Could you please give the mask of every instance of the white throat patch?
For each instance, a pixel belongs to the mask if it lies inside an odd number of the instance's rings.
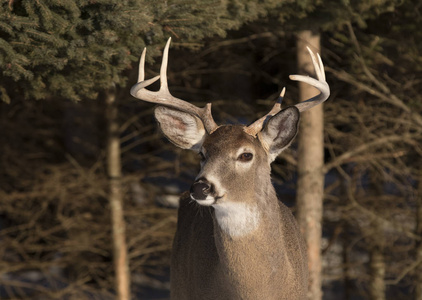
[[[222,202],[214,205],[216,219],[221,229],[227,234],[232,237],[241,237],[246,235],[250,233],[255,230],[259,226],[260,216],[259,212],[256,206],[248,205],[243,203],[233,202]]]

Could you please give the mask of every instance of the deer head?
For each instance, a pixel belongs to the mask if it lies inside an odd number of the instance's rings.
[[[329,96],[330,90],[325,78],[324,68],[320,56],[315,56],[308,47],[318,79],[299,75],[291,75],[290,79],[307,83],[315,87],[320,91],[319,95],[298,104],[282,109],[281,103],[285,93],[285,88],[269,113],[248,126],[238,125],[226,125],[220,126],[215,123],[211,114],[211,103],[201,109],[183,100],[173,97],[168,90],[166,69],[167,69],[169,47],[171,39],[169,39],[165,47],[161,66],[160,75],[148,80],[144,80],[145,48],[142,54],[140,62],[138,83],[132,87],[131,94],[136,98],[159,105],[155,110],[155,117],[162,131],[169,140],[180,148],[193,150],[201,155],[201,170],[191,188],[191,198],[201,205],[208,206],[213,205],[217,212],[224,212],[236,203],[242,200],[242,208],[248,210],[256,205],[252,203],[259,193],[265,193],[265,188],[270,181],[270,163],[285,149],[290,145],[298,131],[298,124],[300,117],[300,112],[307,110],[325,101]],[[145,88],[159,79],[161,84],[159,91],[154,92]]]

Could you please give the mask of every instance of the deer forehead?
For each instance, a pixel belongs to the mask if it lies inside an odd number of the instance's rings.
[[[263,147],[258,139],[244,132],[244,126],[240,125],[225,125],[221,126],[206,138],[202,146],[208,154],[218,154],[227,153],[233,155],[237,155],[244,151],[252,151],[258,154],[263,152]]]

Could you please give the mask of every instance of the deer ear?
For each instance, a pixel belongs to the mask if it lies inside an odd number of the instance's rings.
[[[199,152],[205,137],[206,133],[204,126],[201,120],[195,116],[191,114],[174,109],[162,106],[158,106],[154,111],[156,120],[165,136],[173,143],[177,146],[183,149],[190,149]]]
[[[269,119],[262,131],[258,133],[258,137],[263,145],[268,151],[270,158],[270,162],[274,161],[277,156],[285,149],[289,146],[297,134],[298,132],[298,126],[300,118],[300,113],[298,109],[294,106],[285,109],[281,111]]]

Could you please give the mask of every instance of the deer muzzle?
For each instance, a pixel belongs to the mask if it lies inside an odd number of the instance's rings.
[[[198,201],[209,200],[210,197],[213,197],[215,189],[213,184],[209,182],[204,178],[199,178],[201,179],[196,180],[191,187],[190,191],[190,195],[192,199]]]

